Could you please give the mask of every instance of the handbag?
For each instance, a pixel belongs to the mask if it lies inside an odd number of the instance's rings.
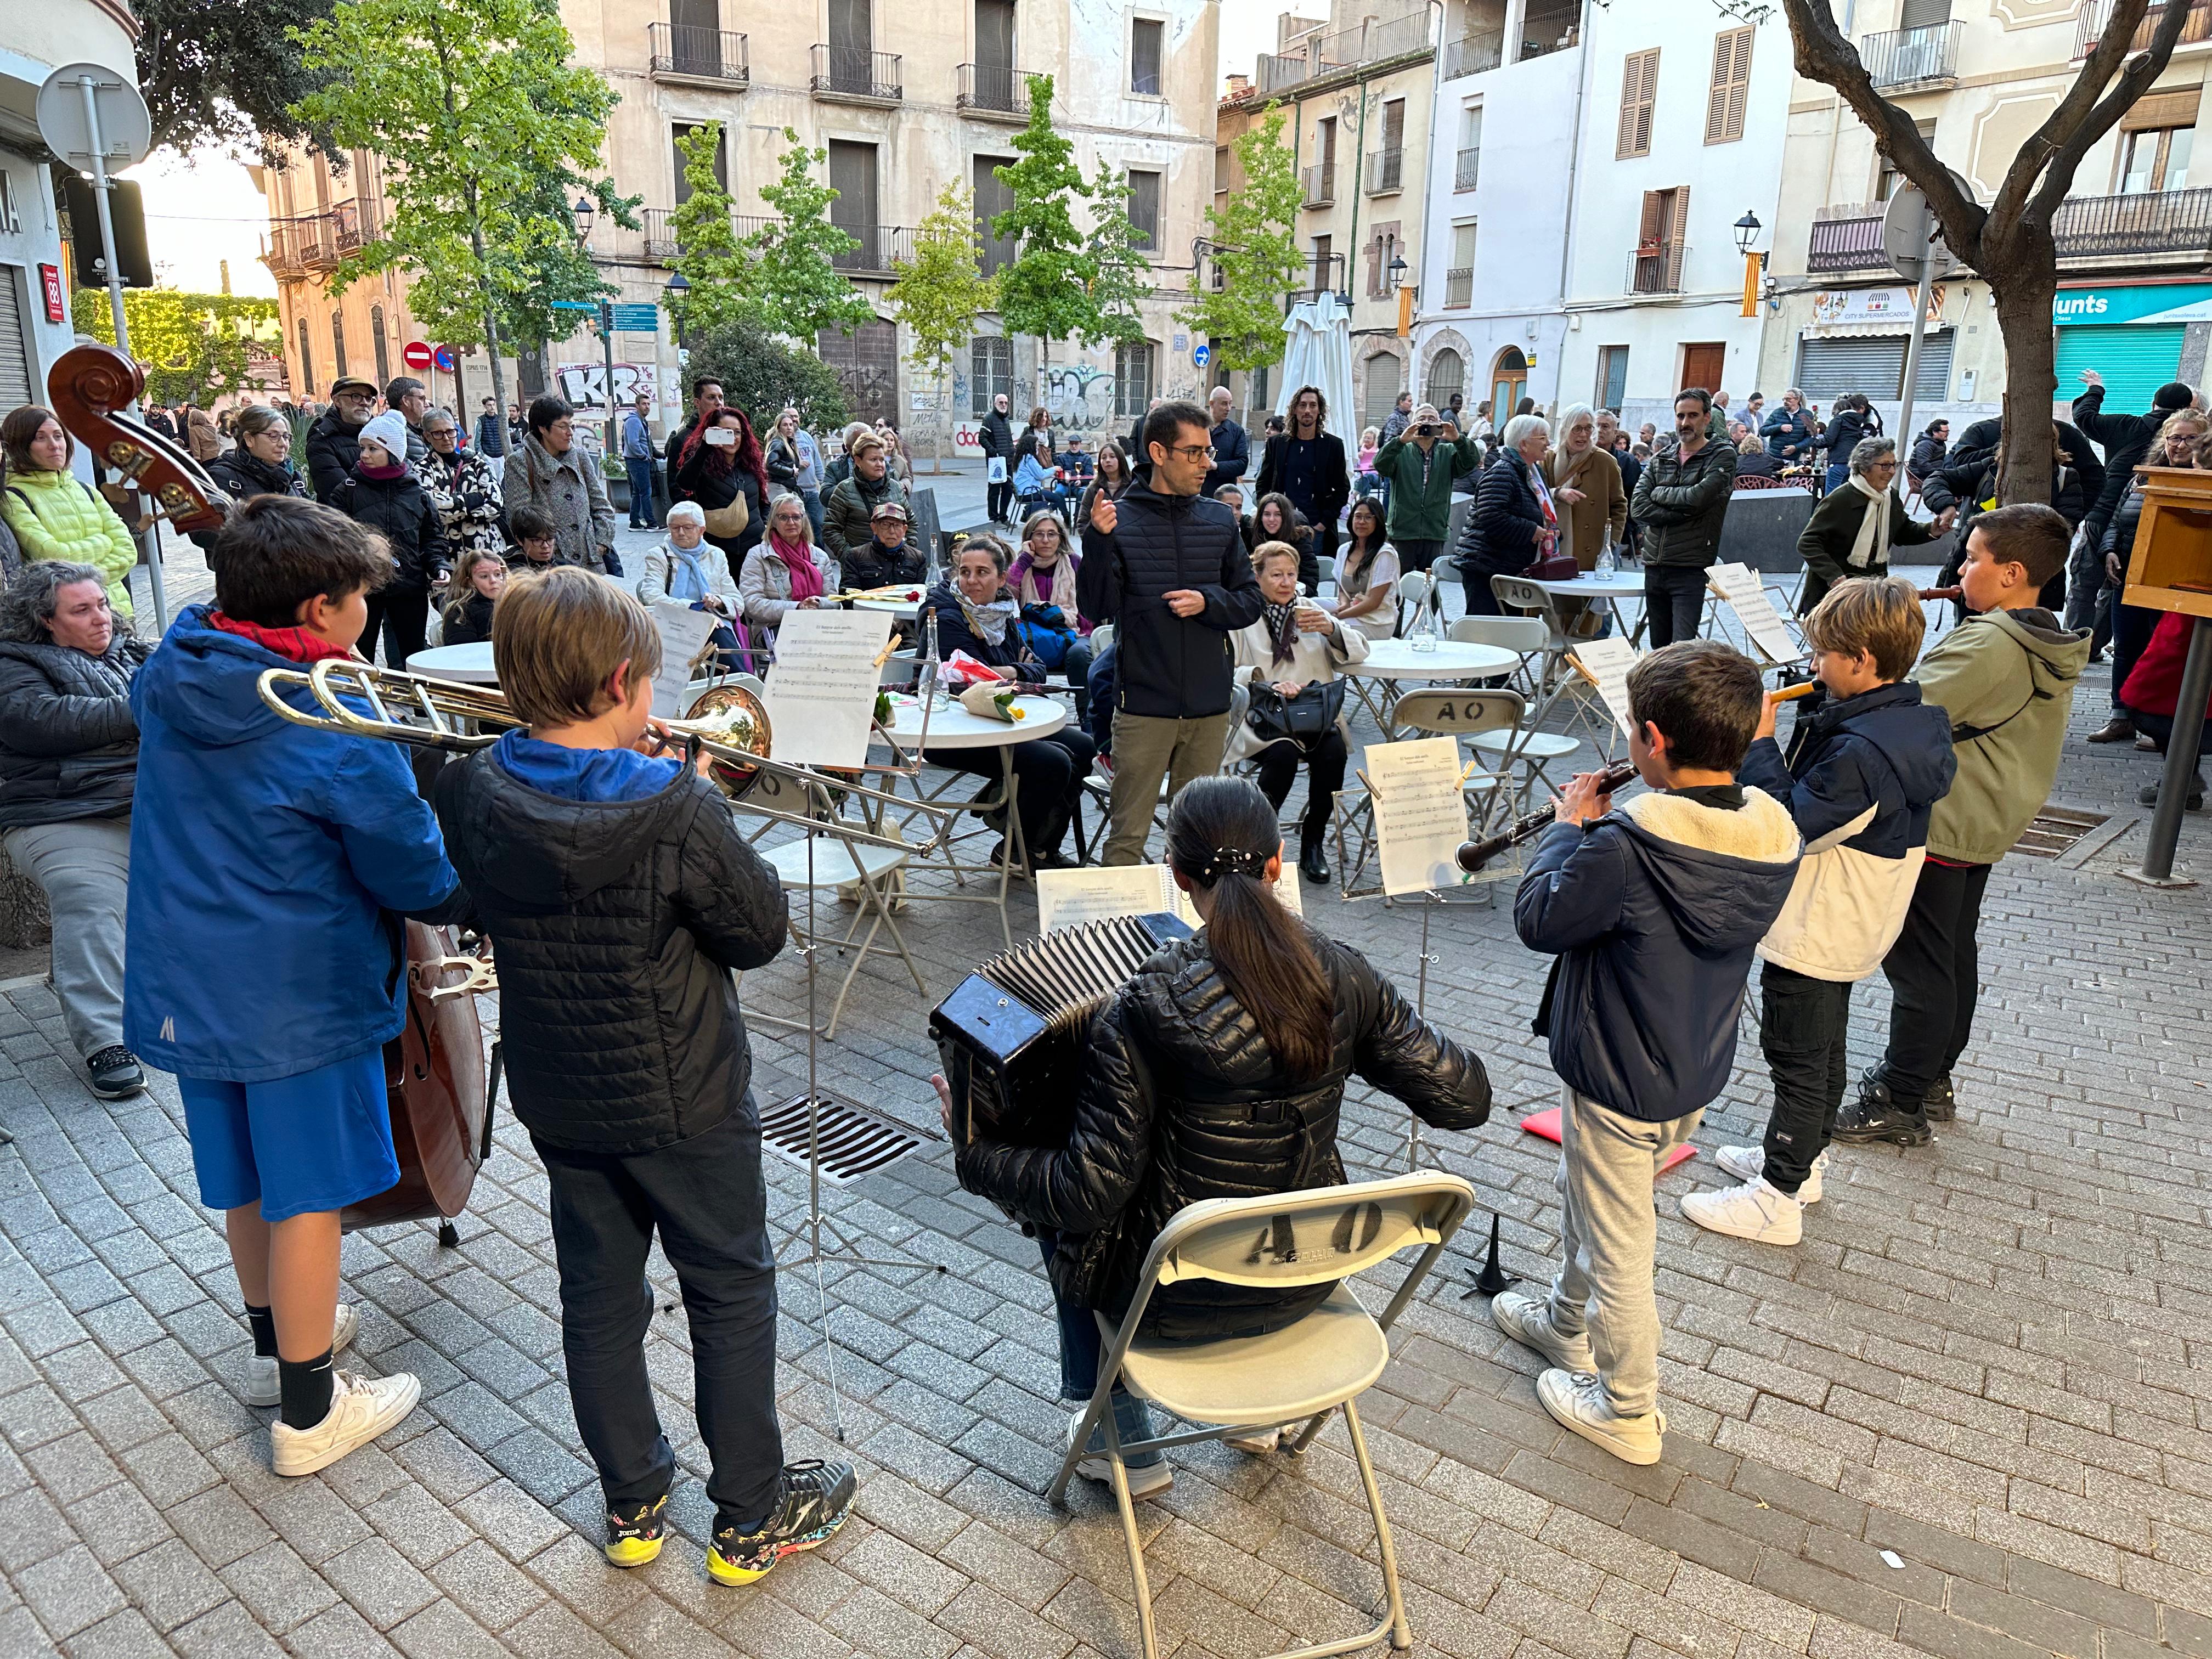
[[[1264,743],[1306,740],[1320,737],[1340,720],[1347,689],[1347,681],[1339,678],[1307,684],[1293,696],[1286,697],[1271,684],[1258,682],[1252,685],[1245,724]]]
[[[747,501],[741,489],[727,506],[704,509],[704,529],[708,535],[725,539],[734,539],[744,532],[750,521]]]
[[[1574,580],[1582,574],[1577,562],[1572,555],[1555,555],[1534,562],[1519,574],[1522,579],[1536,581],[1562,581]]]

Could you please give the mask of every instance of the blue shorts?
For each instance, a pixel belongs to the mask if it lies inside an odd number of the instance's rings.
[[[337,1210],[390,1189],[399,1179],[391,1128],[383,1053],[380,1046],[355,1057],[293,1076],[253,1084],[179,1079],[202,1203],[212,1209],[228,1210],[260,1201],[263,1220],[274,1223],[301,1214]]]

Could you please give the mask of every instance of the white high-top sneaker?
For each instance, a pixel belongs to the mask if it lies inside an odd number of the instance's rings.
[[[1802,1238],[1802,1206],[1799,1200],[1781,1193],[1759,1176],[1737,1186],[1684,1195],[1680,1201],[1681,1213],[1700,1227],[1722,1234],[1776,1245],[1796,1245]]]
[[[1764,1174],[1763,1146],[1730,1146],[1721,1147],[1716,1154],[1716,1162],[1723,1170],[1741,1181],[1759,1180]],[[1826,1149],[1813,1163],[1808,1175],[1795,1196],[1801,1205],[1817,1204],[1822,1200],[1824,1172],[1830,1153]]]

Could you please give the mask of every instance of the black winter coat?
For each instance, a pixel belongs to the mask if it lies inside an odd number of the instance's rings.
[[[396,574],[383,592],[411,594],[424,592],[441,576],[449,562],[441,515],[411,471],[392,479],[377,480],[355,473],[344,480],[335,495],[323,499],[357,522],[381,532],[389,544]]]
[[[636,801],[580,802],[548,795],[514,779],[487,750],[442,769],[434,793],[447,851],[500,959],[503,1055],[515,1114],[534,1137],[552,1146],[615,1157],[666,1147],[713,1129],[732,1112],[750,1113],[750,1045],[730,972],[762,967],[779,953],[787,933],[787,902],[774,870],[744,840],[720,792],[688,769],[661,793]]]
[[[1135,483],[1116,501],[1118,523],[1113,533],[1089,530],[1078,575],[1079,609],[1085,618],[1116,624],[1117,708],[1139,717],[1201,718],[1227,712],[1231,703],[1231,634],[1259,618],[1265,606],[1234,515],[1224,502],[1154,492],[1147,477]],[[1206,599],[1204,610],[1188,620],[1174,615],[1163,595],[1176,590],[1196,590]]]
[[[1645,564],[1708,568],[1715,561],[1733,489],[1737,454],[1724,443],[1708,442],[1686,461],[1676,446],[1656,453],[1644,465],[1631,495],[1631,511],[1644,533],[1642,553]]]
[[[1336,526],[1350,497],[1351,484],[1343,440],[1334,434],[1322,431],[1315,441],[1319,445],[1312,474],[1313,493],[1310,501],[1291,500],[1318,528]],[[1278,492],[1291,494],[1284,487],[1291,438],[1287,433],[1268,438],[1265,446],[1255,489],[1259,495]]]
[[[1906,469],[1912,477],[1923,480],[1945,462],[1946,446],[1943,441],[1924,432],[1913,443]]]
[[[1352,1075],[1406,1102],[1422,1120],[1441,1129],[1472,1129],[1488,1119],[1492,1091],[1480,1061],[1416,1015],[1395,987],[1353,949],[1308,931],[1335,995],[1329,1069],[1310,1084],[1285,1079],[1249,1012],[1235,999],[1212,962],[1206,933],[1163,947],[1092,1023],[1084,1081],[1067,1147],[1053,1151],[975,1141],[956,1154],[961,1186],[1000,1204],[1020,1219],[1064,1236],[1051,1269],[1060,1280],[1087,1247],[1108,1254],[1094,1304],[1116,1318],[1127,1310],[1146,1253],[1164,1224],[1180,1209],[1200,1200],[1269,1194],[1342,1184],[1346,1174],[1335,1142],[1345,1085]],[[1150,1301],[1145,1332],[1182,1341],[1278,1328],[1299,1318],[1328,1294],[1328,1285],[1284,1291],[1199,1281],[1162,1288]]]
[[[441,644],[452,645],[489,641],[495,601],[479,592],[471,592],[457,611],[448,610],[444,623]]]
[[[334,407],[318,418],[308,428],[306,443],[306,464],[315,499],[325,504],[336,504],[337,495],[358,464],[361,427],[345,424]]]
[[[1845,410],[1834,416],[1820,435],[1830,465],[1847,464],[1856,444],[1869,437],[1880,435],[1879,417],[1855,410]]]
[[[1012,441],[1012,428],[1007,416],[994,410],[984,416],[980,425],[978,435],[979,447],[986,458],[1010,456]]]
[[[747,507],[747,527],[735,538],[707,534],[706,540],[724,554],[734,581],[739,576],[745,556],[763,540],[768,526],[759,478],[749,470],[733,465],[727,472],[717,474],[707,465],[710,452],[703,441],[676,473],[672,499],[695,502],[706,512],[728,507],[742,493]]]
[[[2142,416],[2106,414],[2101,408],[2106,388],[2093,385],[2072,403],[2074,426],[2102,450],[2104,479],[2082,522],[2088,526],[2092,538],[2100,540],[2128,487],[2130,477],[2172,411],[2155,409]]]
[[[1210,434],[1215,454],[1203,486],[1203,493],[1211,497],[1220,486],[1240,481],[1249,465],[1250,446],[1249,435],[1241,424],[1231,418],[1212,428]]]
[[[963,651],[988,666],[1013,672],[1024,683],[1042,684],[1046,677],[1046,668],[1032,655],[1024,655],[1021,638],[1011,622],[1000,644],[994,645],[969,629],[958,594],[951,586],[941,584],[928,592],[925,608],[937,615],[939,657],[948,661],[956,651]]]
[[[240,505],[250,497],[264,494],[303,497],[308,495],[307,487],[289,463],[277,468],[260,460],[240,444],[204,465],[210,477],[228,495],[234,505]],[[205,553],[211,555],[220,535],[220,530],[190,532],[190,539]]]
[[[154,646],[119,630],[100,657],[51,641],[0,641],[0,830],[126,815],[131,806],[139,739],[128,696],[131,680]]]
[[[1517,574],[1539,559],[1538,534],[1549,525],[1535,489],[1530,464],[1516,452],[1504,448],[1482,473],[1458,548],[1462,568],[1482,574]]]

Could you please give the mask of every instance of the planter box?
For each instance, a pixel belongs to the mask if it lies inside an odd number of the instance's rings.
[[[1797,543],[1817,501],[1811,493],[1797,487],[1740,491],[1733,494],[1723,531],[1717,562],[1743,563],[1761,573],[1784,574],[1799,570],[1804,563],[1797,550]]]

